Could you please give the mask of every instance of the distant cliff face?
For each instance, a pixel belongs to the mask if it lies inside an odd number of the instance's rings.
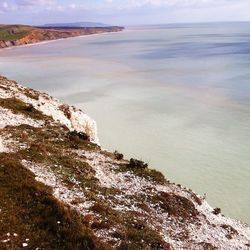
[[[123,159],[123,155],[117,152],[113,153],[105,151],[100,147],[95,122],[82,111],[74,107],[62,103],[46,94],[23,87],[13,81],[0,76],[0,249],[58,249],[121,249],[142,250],[187,249],[225,249],[230,250],[241,249],[246,250],[250,248],[250,227],[240,222],[224,217],[219,209],[212,209],[204,199],[190,190],[170,182],[160,173],[151,169],[144,163],[135,159],[128,161]]]
[[[64,38],[74,37],[78,36],[94,34],[109,32],[115,32],[122,31],[124,27],[110,27],[76,28],[59,27],[47,28],[39,28],[29,27],[25,26],[25,30],[23,30],[23,26],[0,26],[0,48],[4,48],[14,46],[37,43],[44,41],[54,40]]]

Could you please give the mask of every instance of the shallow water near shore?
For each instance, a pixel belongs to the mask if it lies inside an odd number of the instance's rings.
[[[170,179],[206,196],[211,205],[221,207],[225,215],[250,223],[250,72],[250,23],[222,23],[217,24],[148,26],[129,28],[124,32],[74,38],[27,47],[14,48],[0,51],[0,73],[27,86],[44,91],[81,108],[97,121],[100,139],[103,147],[112,150],[116,149],[125,153],[127,157],[136,157],[149,162],[150,166],[161,171]]]

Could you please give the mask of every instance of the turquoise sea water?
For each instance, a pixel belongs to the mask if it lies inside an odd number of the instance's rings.
[[[83,109],[97,121],[100,139],[103,146],[110,150],[118,150],[125,153],[127,157],[135,157],[146,160],[152,167],[161,171],[171,180],[191,188],[201,194],[205,193],[211,205],[221,207],[224,214],[250,223],[250,27],[250,23],[223,23],[219,24],[198,24],[150,26],[129,28],[123,32],[81,37],[32,46],[15,48],[0,51],[0,73],[31,87],[45,91]]]

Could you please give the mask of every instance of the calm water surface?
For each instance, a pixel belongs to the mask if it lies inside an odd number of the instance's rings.
[[[206,193],[208,201],[214,206],[220,206],[225,214],[250,223],[250,27],[250,23],[229,23],[226,24],[176,25],[129,28],[125,32],[75,38],[39,45],[9,49],[0,51],[0,73],[31,87],[45,91],[81,108],[93,117],[98,122],[99,136],[103,146],[110,150],[118,150],[125,153],[127,157],[137,157],[149,162],[151,166],[160,170],[170,179],[191,188],[201,194]]]

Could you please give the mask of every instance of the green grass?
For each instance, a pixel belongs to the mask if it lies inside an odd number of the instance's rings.
[[[14,41],[22,38],[26,36],[32,29],[32,27],[31,26],[13,25],[3,25],[1,26],[0,27],[0,40],[7,41]]]

